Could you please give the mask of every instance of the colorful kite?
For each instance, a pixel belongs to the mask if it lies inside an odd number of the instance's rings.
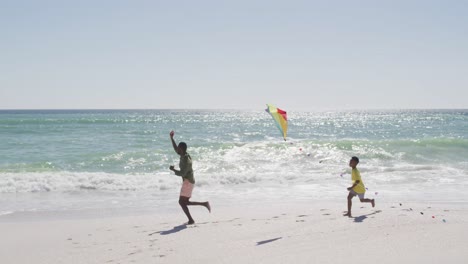
[[[287,131],[288,128],[287,115],[286,111],[280,109],[275,107],[275,106],[267,104],[267,108],[268,107],[265,111],[269,113],[273,118],[275,121],[276,126],[277,126],[281,133],[285,141],[286,141]]]

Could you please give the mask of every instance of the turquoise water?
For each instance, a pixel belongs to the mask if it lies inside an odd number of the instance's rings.
[[[409,194],[421,197],[430,194],[441,199],[459,199],[468,183],[468,110],[440,110],[288,112],[289,122],[288,141],[284,142],[271,117],[261,109],[257,111],[169,110],[108,110],[0,111],[0,195],[27,193],[65,193],[76,192],[82,195],[100,192],[172,193],[179,188],[179,179],[169,173],[168,166],[178,163],[178,156],[173,152],[168,134],[172,130],[176,131],[176,140],[187,142],[194,164],[197,186],[208,191],[231,190],[240,186],[244,190],[268,187],[290,190],[301,189],[338,196],[349,182],[346,175],[348,158],[356,154],[361,160],[360,169],[368,189],[395,195]]]

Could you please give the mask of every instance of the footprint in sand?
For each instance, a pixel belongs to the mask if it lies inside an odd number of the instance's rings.
[[[129,255],[134,255],[143,251],[139,250],[137,250],[137,251],[129,253],[128,255],[131,256]]]
[[[296,220],[296,222],[305,222],[305,220]]]
[[[325,216],[332,215],[328,213],[324,213],[326,214],[322,214]]]
[[[297,217],[307,217],[309,215],[300,215]]]
[[[327,209],[320,209],[320,211],[325,211],[329,209]]]

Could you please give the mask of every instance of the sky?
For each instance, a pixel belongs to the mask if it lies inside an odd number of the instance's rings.
[[[122,1],[116,0],[86,1],[10,1],[0,0],[0,109],[251,109],[264,108],[267,102],[288,110],[362,109],[468,108],[468,1],[416,1],[412,0],[372,1],[295,1],[256,0],[210,1]]]

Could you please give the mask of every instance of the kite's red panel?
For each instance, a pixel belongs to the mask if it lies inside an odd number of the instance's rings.
[[[278,108],[277,107],[277,111],[287,122],[287,112]]]

